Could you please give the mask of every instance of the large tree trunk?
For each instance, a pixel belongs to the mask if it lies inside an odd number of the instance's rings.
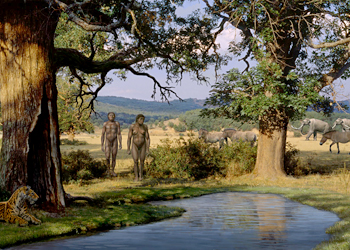
[[[278,112],[271,112],[271,113],[261,117],[259,121],[259,135],[257,155],[257,159],[253,175],[259,177],[266,179],[273,179],[286,176],[284,169],[284,159],[286,144],[286,134],[287,130],[288,120],[287,116],[282,114]]]
[[[44,1],[9,1],[0,5],[0,84],[3,126],[3,142],[1,151],[0,182],[1,187],[11,192],[23,185],[30,185],[40,197],[43,208],[58,210],[65,207],[64,193],[60,177],[61,166],[59,145],[57,107],[57,98],[54,69],[52,64],[54,48],[53,42],[55,29],[58,21],[59,13],[52,11]]]

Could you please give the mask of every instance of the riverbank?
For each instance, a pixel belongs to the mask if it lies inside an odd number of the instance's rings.
[[[153,206],[144,203],[153,200],[163,200],[188,198],[213,193],[231,191],[236,191],[280,194],[292,200],[324,210],[336,213],[341,220],[333,226],[327,229],[327,233],[333,234],[333,238],[329,242],[320,243],[316,249],[350,249],[350,197],[346,194],[338,193],[330,190],[320,189],[313,187],[308,188],[282,187],[282,183],[297,181],[296,179],[290,178],[277,182],[278,186],[272,186],[268,183],[244,184],[245,179],[248,183],[249,177],[235,179],[235,183],[225,181],[211,180],[196,182],[168,183],[162,183],[151,180],[145,180],[141,185],[128,179],[117,178],[104,180],[95,180],[88,185],[65,185],[67,192],[76,195],[87,195],[95,198],[95,202],[90,204],[84,201],[75,202],[61,214],[51,214],[40,211],[34,211],[34,215],[44,222],[37,226],[21,227],[5,223],[0,223],[0,248],[36,241],[70,235],[84,235],[88,233],[109,229],[148,223],[172,217],[179,216],[185,211],[180,208],[163,207]]]

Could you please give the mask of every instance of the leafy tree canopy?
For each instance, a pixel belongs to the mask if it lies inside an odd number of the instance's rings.
[[[334,81],[340,77],[344,79],[349,76],[349,66],[350,46],[348,42],[350,19],[349,13],[350,5],[344,1],[312,1],[296,0],[288,1],[284,0],[271,2],[267,1],[214,1],[213,3],[203,0],[207,6],[207,11],[221,20],[221,25],[229,23],[241,31],[241,38],[230,42],[230,51],[248,64],[243,72],[233,69],[225,74],[213,87],[213,92],[206,105],[214,106],[218,108],[203,110],[202,115],[224,116],[235,119],[250,120],[257,120],[268,113],[278,113],[291,119],[301,118],[309,106],[315,105],[316,109],[328,113],[332,111],[331,105],[336,101],[334,92],[332,101],[319,95],[320,91],[329,92]],[[248,59],[257,61],[257,67],[250,67]]]

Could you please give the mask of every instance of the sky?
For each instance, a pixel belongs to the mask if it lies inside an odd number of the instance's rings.
[[[126,80],[122,80],[117,77],[111,71],[107,76],[113,79],[112,82],[105,86],[99,93],[100,96],[114,96],[153,101],[161,101],[160,93],[158,89],[154,99],[151,97],[153,93],[153,80],[144,76],[138,76],[128,73]],[[204,84],[200,84],[196,81],[191,79],[190,75],[184,75],[181,84],[172,84],[173,89],[181,99],[193,98],[200,99],[204,99],[210,96],[211,84],[215,84],[215,76],[214,67],[207,69],[205,74],[210,80],[208,85]],[[217,41],[220,45],[220,52],[226,52],[228,47],[229,42],[235,39],[239,39],[239,33],[231,26],[226,26],[225,30],[218,36]],[[350,80],[342,81],[338,80],[335,85],[337,86],[336,89],[340,94],[336,99],[341,100],[350,99]],[[202,1],[195,1],[185,4],[184,8],[179,9],[179,13],[185,16],[196,9],[203,8],[203,4]],[[240,58],[233,57],[229,64],[221,69],[218,73],[224,73],[233,68],[238,68],[244,70],[245,64],[237,60]],[[153,69],[146,72],[155,77],[162,85],[167,86],[165,83],[166,73],[157,69]],[[174,94],[169,99],[169,101],[178,99]],[[339,88],[342,84],[345,88]]]
[[[138,76],[128,73],[126,80],[122,80],[115,76],[110,72],[107,76],[113,79],[113,81],[102,89],[99,94],[101,96],[114,96],[154,101],[161,101],[160,93],[158,88],[154,99],[151,97],[153,93],[153,80],[144,76]],[[192,80],[189,74],[184,75],[183,79],[180,84],[172,84],[173,89],[181,99],[193,98],[202,99],[209,97],[211,88],[210,84],[214,84],[215,82],[215,72],[213,67],[206,70],[205,75],[211,79],[209,84],[200,84],[196,81]],[[218,38],[218,43],[220,43],[221,47],[220,51],[226,51],[228,47],[228,42],[231,41],[237,37],[237,33],[233,28],[227,27],[223,33]],[[193,12],[193,11],[205,7],[202,1],[185,2],[184,8],[178,9],[178,14],[185,16]],[[165,84],[166,77],[166,73],[157,69],[153,69],[146,72],[155,77],[163,86],[169,86]],[[230,69],[239,66],[233,61],[228,65],[230,66],[223,67],[220,73],[224,73]],[[178,99],[174,94],[168,100],[173,100]]]

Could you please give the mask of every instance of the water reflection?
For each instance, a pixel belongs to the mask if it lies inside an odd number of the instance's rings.
[[[322,241],[330,239],[324,231],[339,219],[336,215],[294,202],[277,195],[232,192],[208,195],[190,199],[166,201],[162,202],[151,202],[156,205],[178,206],[186,209],[186,213],[181,217],[151,224],[115,230],[87,237],[72,238],[63,240],[57,240],[50,242],[39,243],[16,247],[12,249],[110,249],[236,249],[271,249],[276,250],[283,249],[311,249]]]

